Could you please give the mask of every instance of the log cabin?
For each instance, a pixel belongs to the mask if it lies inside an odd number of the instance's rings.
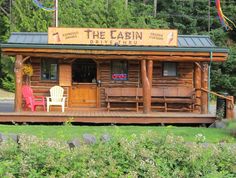
[[[1,50],[4,55],[15,56],[15,73],[16,81],[15,104],[15,112],[22,113],[24,102],[22,95],[22,87],[25,83],[22,68],[24,64],[31,64],[33,68],[33,74],[30,78],[30,83],[28,83],[34,91],[34,95],[49,96],[49,91],[51,87],[58,85],[64,87],[64,95],[66,98],[66,111],[80,111],[89,112],[93,111],[99,115],[100,110],[111,114],[113,110],[121,112],[132,110],[146,118],[152,113],[169,113],[184,112],[180,117],[182,117],[188,113],[193,113],[197,116],[207,116],[203,114],[208,114],[209,93],[215,93],[210,90],[210,68],[212,62],[224,62],[227,58],[229,49],[217,47],[210,38],[209,36],[197,35],[178,35],[177,30],[130,29],[105,29],[83,28],[49,28],[48,33],[34,32],[20,32],[12,33],[7,43],[1,45]],[[233,97],[226,97],[231,105],[233,105]],[[55,106],[49,114],[52,116],[54,112],[59,110]],[[233,117],[231,109],[227,117]],[[124,119],[130,115],[125,112]],[[140,123],[148,123],[141,119]],[[96,122],[93,118],[90,122]],[[178,122],[174,119],[172,123]],[[76,117],[71,114],[70,117]],[[117,120],[113,122],[121,122]]]

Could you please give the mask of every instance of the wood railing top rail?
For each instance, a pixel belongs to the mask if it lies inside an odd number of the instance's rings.
[[[227,97],[219,94],[215,92],[202,88],[200,89],[195,89],[197,90],[201,90],[205,92],[210,93],[217,96],[222,98],[233,102],[233,99],[231,97]]]

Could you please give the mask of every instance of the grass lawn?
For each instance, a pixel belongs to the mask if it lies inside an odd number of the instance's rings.
[[[137,134],[137,135],[151,131],[152,132],[161,136],[165,135],[170,134],[183,137],[185,141],[195,141],[195,135],[201,133],[206,137],[206,142],[210,142],[215,143],[224,141],[229,142],[236,142],[236,139],[221,129],[197,127],[181,127],[169,126],[165,127],[153,126],[73,126],[69,125],[63,126],[43,126],[39,125],[35,126],[29,125],[24,126],[6,125],[0,125],[0,133],[22,133],[26,134],[35,135],[44,138],[52,138],[63,139],[68,140],[73,138],[80,137],[85,133],[93,134],[99,137],[104,133],[108,133],[112,135],[119,136],[123,136],[129,138],[133,134]]]

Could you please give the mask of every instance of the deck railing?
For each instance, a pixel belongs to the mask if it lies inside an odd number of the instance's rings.
[[[233,119],[234,117],[234,97],[232,96],[225,96],[209,90],[202,88],[201,87],[201,91],[209,93],[224,99],[226,100],[226,118],[229,119]]]

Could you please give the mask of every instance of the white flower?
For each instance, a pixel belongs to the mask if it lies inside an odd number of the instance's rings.
[[[200,143],[199,142],[203,143],[206,139],[204,135],[200,133],[196,134],[195,137],[196,142]]]

